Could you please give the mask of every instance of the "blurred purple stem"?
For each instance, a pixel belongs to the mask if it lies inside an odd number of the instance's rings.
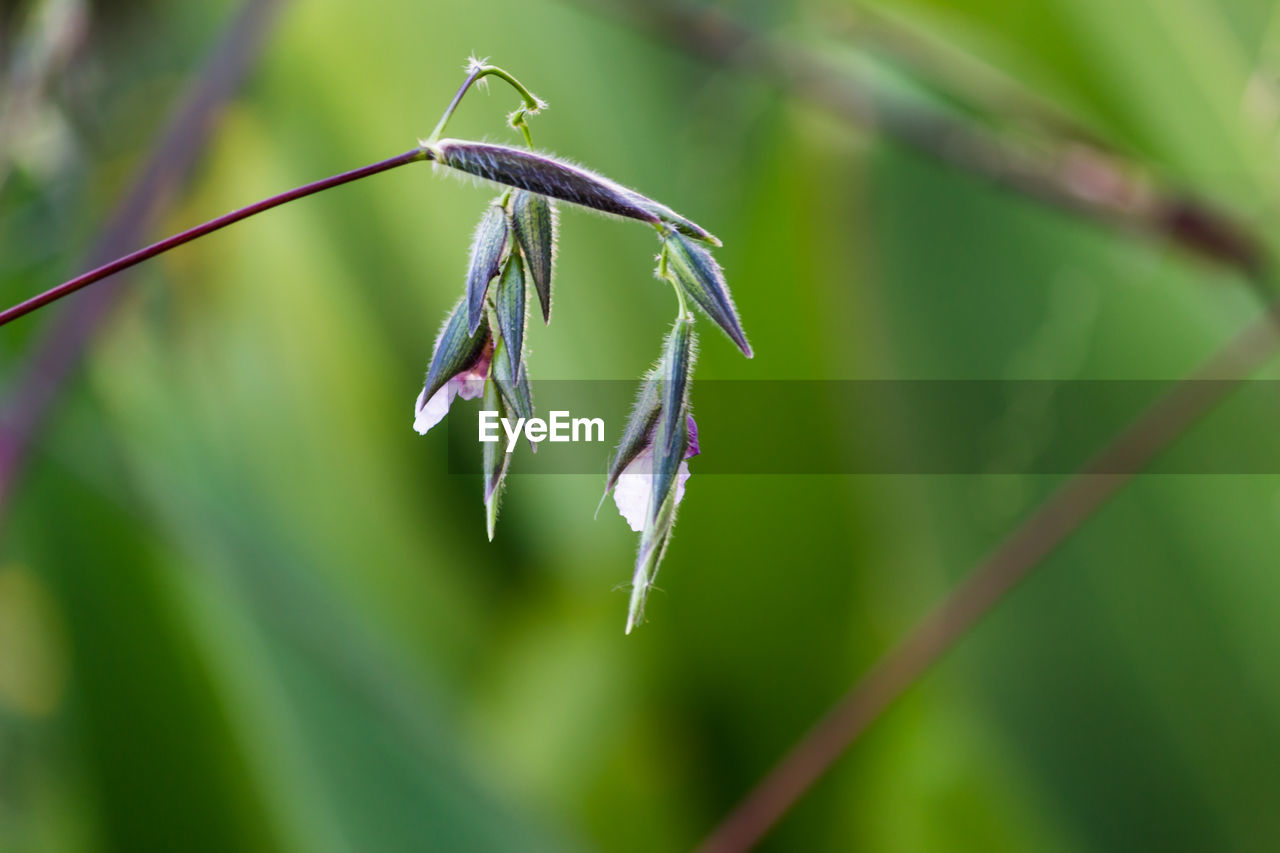
[[[202,150],[218,112],[239,85],[252,63],[256,60],[283,0],[247,0],[210,56],[203,69],[172,116],[128,194],[121,202],[89,255],[87,265],[100,265],[137,244]],[[33,437],[49,413],[61,387],[69,380],[87,345],[107,319],[124,282],[117,278],[92,291],[52,321],[12,380],[0,413],[0,520],[7,506],[17,477]]]

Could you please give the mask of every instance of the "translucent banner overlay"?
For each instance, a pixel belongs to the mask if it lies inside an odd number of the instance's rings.
[[[1082,469],[1105,444],[1170,389],[1165,381],[727,381],[705,380],[692,385],[692,410],[698,425],[702,454],[690,463],[697,474],[1066,474]],[[1280,380],[1234,382],[1225,402],[1145,469],[1150,473],[1218,475],[1280,474]],[[511,474],[603,474],[640,387],[637,381],[542,380],[531,383],[537,417],[550,421],[552,411],[568,413],[561,417],[604,420],[604,442],[541,441],[533,455],[522,433],[511,468]],[[458,401],[447,417],[450,472],[463,474],[480,473],[479,401]],[[508,438],[499,424],[494,431],[505,449]],[[1099,473],[1130,473],[1119,466]]]

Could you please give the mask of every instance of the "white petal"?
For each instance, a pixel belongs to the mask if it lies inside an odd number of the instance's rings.
[[[651,445],[637,455],[620,474],[615,485],[613,496],[619,512],[627,521],[632,530],[638,532],[643,530],[650,507],[653,489],[653,453]],[[686,483],[691,475],[686,461],[682,461],[678,468],[674,487],[676,505],[683,499]]]
[[[645,517],[648,510],[652,492],[652,449],[646,448],[623,469],[616,482],[613,495],[619,513],[625,518],[632,530],[639,532],[643,529]]]
[[[686,483],[689,479],[691,475],[687,461],[682,461],[678,467],[675,485],[675,502],[677,506],[682,500],[684,496]]]
[[[452,379],[443,386],[428,400],[424,402],[423,397],[425,390],[419,396],[415,406],[415,413],[414,430],[420,434],[425,434],[442,420],[449,410],[457,391]]]

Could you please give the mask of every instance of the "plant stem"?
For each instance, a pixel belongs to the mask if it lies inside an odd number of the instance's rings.
[[[282,204],[384,171],[414,162],[431,159],[429,144],[437,140],[460,103],[473,84],[488,76],[496,76],[508,83],[520,94],[523,103],[510,118],[511,125],[520,130],[531,148],[532,143],[526,120],[528,115],[536,113],[544,107],[544,103],[513,76],[500,67],[475,63],[467,77],[450,102],[431,136],[417,147],[398,156],[307,184],[231,212],[124,256],[76,277],[0,313],[0,327],[82,288],[195,239]]]
[[[203,223],[157,242],[89,271],[10,308],[0,313],[0,327],[80,289],[170,250],[257,214],[300,198],[401,166],[429,159],[431,155],[425,149],[418,147],[397,156],[319,180],[270,197]]]
[[[512,126],[521,129],[530,147],[532,146],[527,127],[523,122],[523,115],[538,113],[544,106],[543,102],[507,71],[497,66],[476,63],[471,67],[470,72],[456,93],[429,137],[422,142],[424,148],[440,138],[453,114],[472,85],[490,75],[499,77],[513,87],[520,95],[525,104],[513,114]]]
[[[683,290],[681,286],[674,277],[668,274],[668,260],[667,245],[664,240],[662,251],[659,256],[657,273],[660,278],[666,280],[672,287],[678,302],[677,322],[683,320],[693,318],[689,310]],[[658,228],[659,233],[663,234],[662,228]]]

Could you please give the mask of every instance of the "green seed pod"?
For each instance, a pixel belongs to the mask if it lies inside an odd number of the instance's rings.
[[[668,276],[714,322],[719,325],[747,357],[751,358],[753,354],[732,301],[721,269],[708,251],[677,232],[669,235],[665,241],[665,268]]]
[[[508,344],[502,335],[498,335],[495,344],[490,375],[510,410],[514,411],[518,417],[528,419],[534,417],[534,408],[528,378],[528,372],[523,362],[516,363],[513,371],[513,363],[508,354]],[[531,447],[536,453],[536,444],[531,442]]]
[[[511,455],[505,451],[505,443],[500,439],[494,442],[485,442],[483,446],[484,499],[486,515],[486,528],[489,541],[493,541],[500,499],[509,465]],[[486,382],[484,396],[484,410],[497,411],[499,418],[507,418],[509,411],[498,390],[495,382]]]
[[[481,321],[484,311],[485,296],[490,283],[499,274],[499,265],[507,237],[507,218],[502,208],[496,202],[489,207],[476,230],[472,245],[467,281],[468,329],[474,333]]]
[[[661,408],[655,426],[654,438],[653,489],[649,514],[651,522],[657,517],[659,510],[669,495],[675,480],[677,468],[684,459],[688,443],[688,394],[694,359],[694,336],[692,319],[686,316],[677,320],[667,338],[662,365],[661,385],[659,392]]]
[[[646,526],[643,531],[635,565],[625,633],[629,634],[642,619],[648,591],[656,580],[658,569],[670,539],[675,519],[675,496],[670,494],[660,507],[652,523]]]
[[[522,261],[519,252],[512,252],[504,265],[494,296],[497,327],[504,342],[511,377],[519,377],[523,362],[523,348],[527,317],[527,291]]]
[[[527,263],[526,272],[537,291],[545,324],[549,322],[551,307],[551,286],[556,242],[557,216],[555,208],[545,196],[520,190],[514,194],[511,203],[511,219],[516,241]]]

